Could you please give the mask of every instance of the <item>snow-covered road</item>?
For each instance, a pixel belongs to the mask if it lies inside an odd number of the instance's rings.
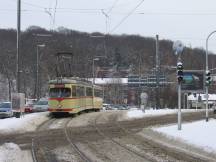
[[[207,151],[212,152],[216,152],[216,140],[215,136],[216,128],[216,119],[210,119],[208,123],[203,120],[203,121],[194,122],[190,123],[183,123],[181,132],[177,130],[177,124],[168,126],[164,126],[159,128],[153,128],[153,130],[164,134],[169,138],[174,138],[188,143],[199,147]],[[21,118],[16,118],[0,119],[0,134],[7,134],[22,133],[32,131],[34,131],[40,124],[49,119],[47,111],[44,113],[40,113],[28,114]],[[19,146],[13,143],[5,143],[0,146],[0,162],[5,162],[9,161],[12,162],[19,162],[19,159],[30,162],[31,160],[27,158],[31,156],[29,151],[22,151]],[[177,113],[177,110],[170,109],[156,110],[146,110],[144,114],[142,111],[137,109],[126,111],[122,111],[125,115],[122,120],[131,120],[135,118],[143,118],[151,116],[156,116],[160,115],[173,114]],[[201,110],[181,110],[184,112],[188,112],[199,111]],[[51,130],[59,125],[50,127]],[[28,160],[24,160],[25,157]]]

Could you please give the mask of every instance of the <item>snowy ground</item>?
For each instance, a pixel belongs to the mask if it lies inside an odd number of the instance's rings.
[[[204,120],[196,122],[188,123],[183,123],[182,126],[182,130],[177,130],[177,124],[158,128],[153,128],[153,130],[163,134],[169,138],[182,141],[200,148],[204,149],[205,151],[212,152],[216,152],[216,140],[215,136],[216,128],[216,120],[214,119],[210,119],[209,122],[204,121]],[[146,110],[144,114],[141,110],[136,110],[128,111],[127,116],[129,118],[144,118],[142,117],[161,115],[177,113],[178,110],[163,109],[161,110]],[[190,110],[186,109],[181,111],[184,112],[204,111],[206,110],[199,110],[191,109]]]
[[[31,152],[29,151],[22,151],[19,146],[13,143],[6,143],[0,146],[0,162],[33,162],[31,158]]]
[[[216,120],[211,119],[207,124],[205,121],[200,121],[192,123],[182,124],[182,130],[180,131],[177,130],[177,125],[166,126],[159,128],[154,128],[154,131],[157,131],[166,135],[170,138],[174,138],[179,140],[179,139],[191,144],[201,147],[210,152],[215,151],[216,153],[216,140],[215,136],[216,128]],[[0,119],[0,134],[23,133],[29,131],[34,131],[37,127],[39,125],[49,118],[47,112],[43,113],[39,113],[29,114],[21,118],[14,118]],[[6,143],[0,146],[0,162],[4,162],[8,161],[15,162],[23,161],[23,157],[31,157],[25,155],[30,153],[23,152],[18,145],[11,143]],[[151,116],[171,114],[177,113],[177,110],[170,109],[156,110],[146,110],[144,114],[142,111],[137,109],[133,109],[125,112],[126,114],[126,119],[141,118]],[[204,110],[182,110],[182,112],[202,111]],[[32,161],[27,158],[26,162]],[[19,157],[16,156],[19,155]],[[12,155],[17,155],[15,156]]]
[[[169,138],[177,140],[180,140],[187,143],[201,148],[209,152],[215,152],[216,154],[216,140],[215,136],[216,128],[216,120],[214,119],[210,119],[209,122],[203,121],[205,120],[189,123],[183,123],[182,126],[182,130],[177,130],[177,125],[173,125],[152,129],[158,132],[162,133],[168,137]]]
[[[22,118],[17,118],[13,117],[13,118],[0,119],[0,134],[20,133],[22,133],[30,131],[34,131],[37,127],[39,125],[49,118],[48,116],[48,112],[43,112],[41,113],[37,113],[27,114],[21,117]]]
[[[48,112],[43,112],[41,113],[37,113],[27,114],[20,118],[16,118],[14,117],[12,118],[0,119],[0,134],[21,133],[22,133],[30,131],[34,131],[37,127],[39,125],[45,121],[49,119],[48,114]],[[127,112],[126,119],[136,118],[140,118],[150,116],[162,115],[175,113],[178,111],[176,110],[171,109],[153,110],[146,110],[144,114],[141,110],[136,109],[132,109]],[[182,110],[182,112],[188,112],[195,111],[197,110]],[[54,123],[56,124],[55,127],[62,124],[61,123],[63,121],[59,121],[60,123]]]
[[[127,117],[130,118],[141,118],[151,116],[156,116],[169,114],[173,114],[177,113],[178,110],[176,109],[161,109],[157,110],[153,109],[145,110],[145,112],[141,111],[143,110],[136,109],[134,109],[127,112]],[[200,110],[192,109],[183,109],[180,111],[185,112],[190,112],[203,111],[205,110],[198,109]]]

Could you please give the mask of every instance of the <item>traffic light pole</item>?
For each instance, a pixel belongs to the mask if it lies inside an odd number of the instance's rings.
[[[206,74],[208,71],[208,41],[211,35],[214,35],[212,34],[216,33],[216,30],[212,32],[207,36],[206,43]],[[206,122],[208,122],[208,117],[209,119],[208,114],[208,86],[206,83]]]
[[[181,122],[182,124],[181,119],[181,84],[183,80],[183,65],[181,61],[180,54],[178,59],[177,66],[177,72],[178,88],[178,130],[181,130]]]
[[[209,117],[208,112],[208,86],[206,86],[206,122],[208,122],[208,117],[209,119],[208,115]]]
[[[182,53],[184,48],[183,44],[179,41],[175,41],[177,42],[174,42],[173,46],[173,50],[174,50],[176,55],[178,56],[177,67],[177,72],[178,88],[178,130],[181,130],[181,116],[182,118],[181,109],[181,84],[183,80],[183,65],[181,61],[181,53]]]
[[[181,130],[181,83],[178,83],[178,130]]]

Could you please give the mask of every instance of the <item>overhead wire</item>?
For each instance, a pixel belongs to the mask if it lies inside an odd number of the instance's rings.
[[[146,0],[143,0],[139,2],[127,15],[114,27],[109,33],[111,33],[115,31],[128,17],[132,14],[133,14],[136,9],[141,5],[142,5],[142,3]]]
[[[111,13],[111,12],[119,0],[115,0],[113,4],[109,10],[108,9],[107,14]]]
[[[57,3],[55,5],[54,9],[55,11],[56,12],[72,12],[79,11],[78,13],[83,10],[85,11],[89,11],[88,13],[94,10],[95,12],[95,14],[97,10],[99,14],[101,11],[102,10],[108,10],[107,14],[113,10],[113,8],[118,6],[117,3],[120,0],[115,0],[112,6],[108,8],[75,8],[57,8]],[[131,14],[149,15],[184,15],[182,16],[187,15],[197,16],[202,15],[216,15],[216,12],[211,12],[207,13],[203,12],[196,12],[192,13],[188,12],[146,12],[138,11],[140,12],[132,13]],[[44,9],[48,9],[50,10],[54,8],[51,7],[48,8],[40,5],[39,5],[27,2],[22,0],[22,4],[24,4],[37,8]],[[120,12],[113,12],[113,14],[126,14],[128,13]],[[28,9],[23,11],[33,11],[37,12],[37,10],[30,10]],[[10,9],[0,9],[1,10],[7,10],[9,11]],[[10,0],[13,1],[18,1],[16,0]],[[14,10],[12,8],[11,11],[13,11]],[[14,9],[15,12],[17,10],[15,9]],[[67,11],[62,11],[62,10],[66,10]],[[58,1],[56,0],[56,2]],[[50,4],[51,6],[51,3]]]
[[[204,15],[202,16],[209,15],[216,15],[216,13],[211,12],[213,13],[206,13],[202,12],[198,13],[200,12],[195,13],[191,13],[187,12],[189,13],[185,12],[184,13],[182,12],[177,13],[179,12],[139,12],[134,14],[147,15],[172,15],[170,16],[174,15],[172,16],[178,16],[179,14],[179,16],[183,15],[183,16],[187,15],[196,16],[200,16]]]
[[[162,15],[173,16],[187,16],[185,15],[194,16],[215,16],[216,14],[216,12],[193,12],[195,13],[191,12],[192,13],[188,12],[145,12],[140,11],[133,13],[130,15],[134,14],[146,16],[151,15],[159,15],[164,16]],[[81,13],[94,13],[101,14],[102,9],[104,11],[107,9],[96,8],[92,9],[82,8],[56,8],[56,12],[61,13]],[[46,12],[49,11],[50,13],[53,8],[52,7],[46,8],[48,7],[37,7],[41,9],[36,10],[30,9],[23,9],[20,11],[29,12]],[[14,9],[10,9],[0,8],[0,12],[15,12],[18,10]],[[129,13],[124,12],[112,12],[112,14],[118,14],[125,15]]]
[[[22,0],[22,4],[25,4],[33,7],[40,8],[44,8],[46,7],[38,5],[31,3],[27,2]],[[13,1],[18,1],[16,0],[10,0]]]
[[[53,17],[53,29],[55,25],[56,15],[56,9],[58,4],[58,0],[54,1],[56,2],[55,5]]]

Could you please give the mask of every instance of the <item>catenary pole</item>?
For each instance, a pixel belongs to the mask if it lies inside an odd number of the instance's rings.
[[[156,35],[156,109],[159,109],[160,108],[159,97],[159,85],[160,87],[159,82],[159,37],[160,36]]]
[[[17,3],[17,51],[16,64],[17,78],[16,82],[17,86],[17,92],[20,93],[20,30],[21,14],[21,0],[18,0]]]

